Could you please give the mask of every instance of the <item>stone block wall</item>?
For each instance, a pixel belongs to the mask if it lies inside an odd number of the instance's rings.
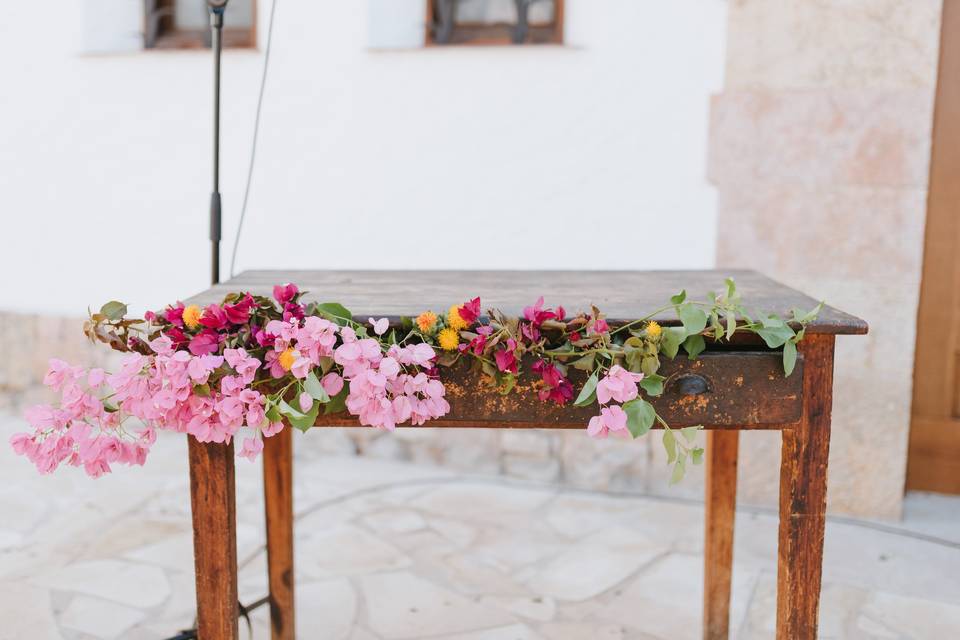
[[[940,0],[845,0],[834,2],[798,0],[737,0],[730,3],[725,91],[713,100],[708,174],[719,191],[718,267],[752,267],[866,319],[871,325],[870,336],[838,339],[833,436],[831,444],[829,506],[835,512],[890,518],[899,517],[903,495],[912,387],[913,354],[922,257],[931,128],[939,36]],[[775,466],[779,438],[749,434],[742,439],[743,463],[740,479],[745,500],[774,504],[777,490]]]

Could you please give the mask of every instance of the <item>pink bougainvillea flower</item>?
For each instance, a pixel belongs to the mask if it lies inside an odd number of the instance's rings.
[[[198,356],[213,353],[217,351],[219,347],[219,337],[217,333],[209,329],[205,329],[192,338],[189,343],[188,348],[193,355]]]
[[[242,448],[238,455],[246,458],[251,461],[255,461],[262,451],[263,447],[263,441],[257,438],[246,438],[243,443]]]
[[[321,385],[329,396],[333,397],[340,393],[344,385],[344,381],[341,376],[334,372],[330,372],[321,379]]]
[[[379,320],[375,320],[372,317],[367,320],[372,327],[377,336],[382,336],[388,330],[389,326],[389,322],[387,318],[380,318]]]
[[[596,388],[597,399],[599,404],[606,404],[613,400],[619,403],[627,402],[636,398],[638,394],[637,383],[643,379],[643,374],[629,372],[618,365],[614,365],[609,371],[606,376],[599,381]]]
[[[606,320],[602,318],[597,318],[588,325],[588,335],[601,334],[609,331],[609,326]]]
[[[543,309],[544,297],[540,296],[534,305],[525,307],[523,311],[526,320],[538,327],[547,320],[554,319],[558,316],[555,312],[549,309]]]
[[[620,406],[614,405],[609,407],[605,407],[601,409],[601,415],[592,417],[589,421],[587,431],[590,436],[598,438],[605,438],[612,432],[616,434],[623,435],[629,433],[627,429],[627,415]]]
[[[299,291],[296,285],[289,283],[281,285],[275,285],[273,288],[273,296],[281,306],[284,306],[295,298],[299,292]]]
[[[480,315],[481,309],[481,299],[477,297],[465,303],[457,309],[458,315],[469,325],[471,325],[477,321]]]
[[[306,392],[302,392],[298,398],[298,403],[301,410],[304,413],[308,412],[312,409],[314,400],[310,394]]]
[[[284,427],[284,423],[281,421],[270,423],[265,427],[262,430],[264,437],[271,437],[275,435],[280,432]]]

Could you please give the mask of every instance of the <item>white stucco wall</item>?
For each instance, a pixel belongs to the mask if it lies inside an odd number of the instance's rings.
[[[374,50],[368,49],[368,1],[280,0],[257,171],[237,267],[350,268],[694,268],[714,264],[715,194],[705,177],[709,95],[722,87],[726,3],[722,0],[567,0],[567,47]],[[127,300],[137,308],[154,307],[204,288],[208,277],[207,205],[210,187],[210,58],[208,52],[145,52],[91,55],[84,24],[97,0],[62,0],[55,20],[47,3],[9,2],[0,29],[3,90],[0,94],[0,208],[3,218],[0,309],[75,314],[112,297]],[[223,187],[225,210],[225,271],[241,200],[262,53],[232,50],[224,56]],[[269,0],[260,0],[260,36],[264,36]]]

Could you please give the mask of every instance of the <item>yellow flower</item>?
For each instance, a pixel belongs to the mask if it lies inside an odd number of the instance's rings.
[[[459,335],[458,331],[449,327],[441,330],[438,336],[438,341],[441,348],[447,351],[451,351],[457,349],[459,342]]]
[[[298,354],[293,348],[288,348],[280,354],[278,358],[278,361],[284,371],[290,371],[295,361]]]
[[[202,314],[200,307],[196,305],[188,305],[183,311],[182,318],[186,326],[191,329],[195,329],[199,324],[199,320]]]
[[[425,311],[416,317],[416,323],[421,332],[427,334],[431,333],[436,326],[437,320],[436,314],[431,311]]]
[[[654,321],[650,321],[646,326],[646,331],[648,336],[655,339],[661,335],[662,331],[662,327],[658,323]]]
[[[458,311],[459,305],[452,305],[447,314],[447,325],[453,329],[459,331],[467,328],[469,325],[460,315]]]

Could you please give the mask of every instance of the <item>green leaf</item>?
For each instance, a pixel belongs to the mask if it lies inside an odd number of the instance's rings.
[[[514,388],[517,382],[517,376],[509,372],[499,374],[499,388],[498,390],[501,395],[508,395]]]
[[[680,346],[686,337],[686,333],[683,327],[667,327],[663,329],[660,345],[660,351],[670,358],[674,358],[677,354]]]
[[[582,407],[590,405],[594,403],[596,399],[596,388],[598,381],[598,375],[595,371],[586,381],[580,393],[574,403],[574,406]]]
[[[655,355],[648,355],[643,357],[640,368],[642,373],[646,376],[651,376],[656,374],[660,366],[659,358]]]
[[[726,296],[728,300],[735,300],[737,296],[736,287],[735,281],[731,278],[725,278],[725,283],[727,287],[727,292]]]
[[[686,338],[683,344],[684,349],[688,354],[690,360],[694,359],[706,349],[705,341],[702,335],[691,335]]]
[[[587,371],[593,371],[595,367],[596,353],[592,352],[574,361],[571,365],[576,369]]]
[[[639,383],[640,387],[649,395],[655,397],[662,395],[664,386],[665,377],[655,374],[650,375],[646,375]]]
[[[200,397],[209,397],[211,393],[210,384],[206,383],[202,385],[194,385],[193,390],[194,394]]]
[[[121,319],[127,314],[127,305],[118,301],[110,301],[103,305],[100,310],[100,314],[101,314],[111,321],[116,321]]]
[[[685,475],[687,454],[683,452],[679,454],[679,455],[670,478],[670,484],[676,484],[682,480]]]
[[[280,411],[288,420],[293,427],[305,432],[314,426],[319,413],[320,403],[315,401],[309,411],[304,413],[292,407],[286,401],[281,400],[278,406]]]
[[[314,304],[313,309],[315,314],[332,321],[342,326],[350,324],[352,317],[351,312],[342,305],[338,303],[330,302]]]
[[[702,310],[689,304],[685,304],[677,307],[678,315],[688,335],[698,334],[705,329],[707,322],[707,314]]]
[[[691,444],[695,442],[697,433],[701,428],[700,426],[691,426],[680,429],[682,435],[687,442]]]
[[[788,340],[783,347],[783,367],[785,376],[789,377],[794,370],[797,358],[797,349],[793,340]]]
[[[704,451],[703,447],[699,447],[692,449],[691,454],[692,461],[694,465],[698,465],[702,464]]]
[[[765,327],[757,330],[756,332],[770,348],[778,348],[782,346],[795,335],[793,330],[788,326],[781,324],[781,326]]]
[[[664,430],[663,439],[663,445],[668,458],[668,464],[675,462],[677,455],[677,449],[675,435],[673,431],[669,428]]]
[[[656,418],[656,412],[653,406],[648,402],[640,398],[636,398],[623,404],[622,407],[627,416],[627,427],[634,438],[639,437],[647,433],[652,427]]]
[[[687,294],[685,289],[679,293],[671,297],[670,300],[673,305],[679,305],[685,301]]]
[[[726,339],[729,340],[735,333],[737,324],[736,319],[736,314],[730,313],[725,315],[726,325]]]
[[[345,381],[344,385],[340,392],[331,398],[324,408],[324,414],[326,415],[334,413],[338,413],[346,410],[346,406],[345,402],[348,394],[349,394],[349,382]]]
[[[321,403],[326,403],[330,401],[330,398],[320,381],[314,372],[311,371],[304,382],[303,387],[306,392],[313,398]]]
[[[267,404],[265,410],[265,414],[268,420],[272,423],[278,422],[282,420],[282,416],[276,403],[268,398]]]

